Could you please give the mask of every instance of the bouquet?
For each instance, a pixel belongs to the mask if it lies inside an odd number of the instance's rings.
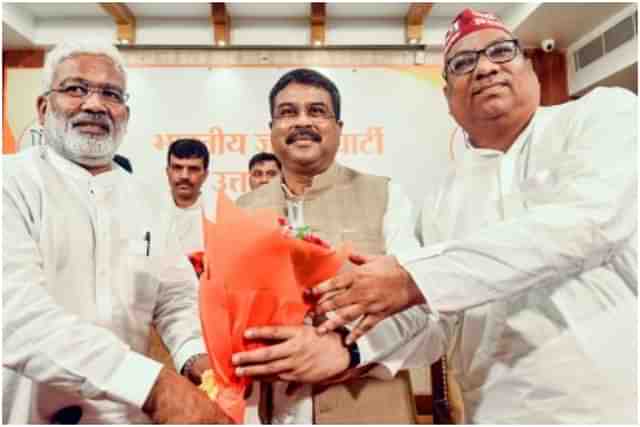
[[[200,277],[204,270],[204,251],[196,251],[188,254],[188,258],[198,278]]]
[[[236,423],[243,423],[245,405],[244,392],[251,379],[236,377],[231,360],[232,354],[257,348],[264,344],[245,341],[244,331],[252,326],[301,324],[311,304],[303,297],[304,290],[336,275],[347,256],[346,246],[336,251],[304,229],[293,230],[273,212],[267,210],[259,211],[252,215],[234,205],[223,193],[219,191],[216,209],[216,223],[204,219],[205,246],[204,271],[200,279],[200,313],[203,332],[212,368],[203,388]]]

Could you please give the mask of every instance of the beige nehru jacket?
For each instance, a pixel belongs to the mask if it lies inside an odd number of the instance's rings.
[[[347,241],[352,242],[356,252],[370,254],[385,254],[385,241],[383,231],[383,220],[387,208],[388,190],[388,178],[364,174],[334,163],[327,171],[315,177],[312,185],[305,193],[302,199],[305,225],[309,226],[313,232],[334,245]],[[361,378],[323,388],[315,387],[313,394],[314,422],[320,424],[347,424],[378,423],[407,424],[415,422],[415,411],[409,376],[403,371],[394,380],[384,381],[373,378]],[[271,208],[288,217],[285,193],[278,179],[271,182],[239,198],[237,204],[246,209]]]

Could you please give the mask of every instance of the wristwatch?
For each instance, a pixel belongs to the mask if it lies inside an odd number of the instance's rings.
[[[204,353],[198,353],[189,357],[185,363],[184,363],[180,372],[182,376],[190,377],[190,374],[194,364],[201,356],[205,356],[208,354]]]
[[[355,341],[348,345],[345,344],[345,340],[350,333],[350,330],[343,326],[336,329],[335,328],[335,332],[342,336],[342,342],[349,354],[349,364],[347,369],[352,369],[358,366],[361,361],[361,357],[358,345]]]

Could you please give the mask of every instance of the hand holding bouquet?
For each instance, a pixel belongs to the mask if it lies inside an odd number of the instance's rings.
[[[237,423],[242,423],[245,409],[244,392],[250,380],[235,376],[231,358],[234,353],[258,348],[263,344],[245,341],[243,334],[246,329],[253,326],[301,324],[310,306],[303,296],[305,290],[335,275],[348,255],[346,249],[334,250],[327,244],[303,229],[294,230],[273,212],[261,211],[252,216],[234,205],[221,191],[218,196],[216,224],[204,219],[205,245],[204,272],[201,277],[200,296],[200,309],[203,331],[212,367],[214,383],[217,390],[215,399],[224,411]]]

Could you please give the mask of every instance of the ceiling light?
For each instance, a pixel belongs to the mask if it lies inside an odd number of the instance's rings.
[[[226,42],[224,40],[220,40],[217,42],[218,46],[222,47],[226,46]]]
[[[322,41],[320,40],[315,40],[314,42],[314,46],[322,46]]]
[[[123,39],[119,39],[119,43],[122,44],[126,45],[129,44],[129,40],[124,38]]]
[[[417,44],[418,40],[415,38],[411,38],[409,41],[410,44]]]

